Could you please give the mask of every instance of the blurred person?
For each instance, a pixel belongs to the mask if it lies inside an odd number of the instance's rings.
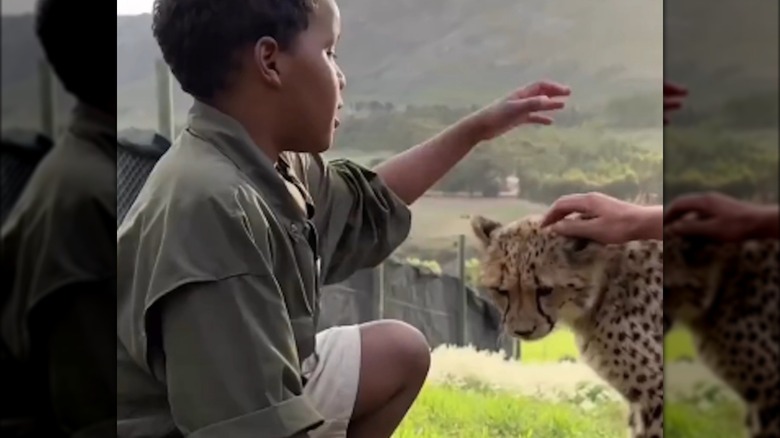
[[[0,431],[1,436],[65,437],[113,436],[115,429],[116,372],[115,349],[115,281],[116,129],[114,76],[116,72],[114,65],[84,47],[91,47],[101,27],[93,15],[99,12],[92,2],[69,2],[65,0],[42,0],[37,3],[35,31],[46,58],[63,87],[78,100],[69,122],[52,149],[39,164],[3,225],[1,235],[2,294],[0,298],[0,341],[7,354],[3,368],[19,390],[2,389],[3,406],[12,407],[33,420],[34,430],[23,431],[6,428]],[[5,425],[11,422],[4,411],[0,413]]]
[[[542,112],[561,109],[569,88],[546,81],[526,86],[468,116],[435,137],[369,170],[344,159],[326,163],[320,155],[332,146],[346,80],[335,59],[341,26],[340,11],[334,0],[269,1],[157,0],[154,5],[153,32],[164,58],[183,90],[195,98],[185,129],[156,166],[118,230],[118,437],[202,436],[239,438],[309,436],[390,437],[414,401],[427,375],[431,350],[420,331],[399,321],[381,321],[317,331],[320,286],[344,280],[358,270],[379,265],[408,235],[411,217],[408,207],[476,146],[523,124],[550,124],[553,120]]]
[[[771,205],[753,203],[736,199],[720,193],[696,193],[676,198],[669,206],[664,214],[664,224],[674,234],[708,238],[715,241],[730,242],[754,239],[778,239],[778,228],[780,228],[780,210],[777,204]]]

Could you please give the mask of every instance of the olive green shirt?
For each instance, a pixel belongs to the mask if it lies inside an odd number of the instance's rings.
[[[14,357],[21,361],[27,360],[31,349],[28,319],[33,309],[46,298],[58,291],[79,289],[81,285],[105,287],[107,293],[112,293],[116,275],[114,234],[116,226],[116,121],[81,103],[74,109],[70,123],[53,148],[41,161],[3,224],[0,243],[2,264],[2,289],[0,296],[2,339]]]
[[[118,437],[191,436],[201,438],[283,438],[320,426],[322,417],[303,394],[301,361],[313,354],[321,285],[345,280],[357,270],[378,265],[409,235],[411,212],[373,172],[345,160],[325,164],[319,155],[286,153],[274,164],[252,141],[237,121],[209,106],[195,102],[185,129],[155,167],[118,231]],[[286,182],[299,190],[297,203]]]

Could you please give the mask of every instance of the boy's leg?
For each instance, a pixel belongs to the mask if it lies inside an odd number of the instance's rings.
[[[305,391],[326,418],[326,424],[311,435],[318,438],[353,437],[389,438],[400,423],[417,396],[426,378],[430,362],[430,350],[424,337],[418,330],[407,324],[397,321],[375,321],[367,324],[329,329],[318,335],[317,348],[320,360],[309,374],[304,365],[304,373],[310,375]]]

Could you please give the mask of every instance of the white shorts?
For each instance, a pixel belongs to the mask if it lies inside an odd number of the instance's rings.
[[[361,339],[359,327],[355,325],[349,326],[333,327],[316,334],[316,349],[319,360],[318,362],[313,354],[302,363],[302,374],[308,380],[303,392],[312,402],[315,408],[325,419],[325,423],[309,434],[313,438],[345,438],[357,395],[360,374],[361,354]]]

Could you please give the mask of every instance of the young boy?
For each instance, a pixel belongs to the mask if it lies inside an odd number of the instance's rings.
[[[562,109],[563,103],[550,98],[570,94],[566,87],[549,83],[533,84],[470,116],[430,140],[389,160],[372,172],[345,160],[326,164],[320,156],[333,142],[345,79],[335,60],[341,20],[335,0],[296,0],[290,1],[156,0],[153,30],[165,59],[183,89],[196,99],[184,131],[154,170],[118,232],[118,437],[182,436],[243,438],[309,436],[390,437],[415,399],[429,368],[429,348],[419,331],[402,322],[384,321],[332,329],[316,334],[320,285],[346,280],[355,271],[380,264],[406,237],[411,223],[408,207],[476,145],[523,123],[550,124],[552,119],[536,112]]]
[[[0,290],[0,349],[7,349],[12,363],[23,375],[2,370],[3,380],[0,385],[0,409],[26,410],[25,400],[34,400],[30,415],[35,419],[35,430],[28,436],[110,436],[114,431],[116,388],[114,320],[116,276],[115,257],[116,201],[116,139],[115,66],[83,48],[91,45],[103,29],[103,20],[94,20],[94,14],[100,15],[93,2],[71,2],[67,0],[38,0],[36,10],[35,31],[46,58],[62,85],[78,102],[63,133],[56,138],[55,145],[39,164],[4,223],[0,240],[2,283]],[[0,436],[22,436],[2,425],[8,412],[0,412]],[[21,395],[5,384],[10,378],[20,389]]]

